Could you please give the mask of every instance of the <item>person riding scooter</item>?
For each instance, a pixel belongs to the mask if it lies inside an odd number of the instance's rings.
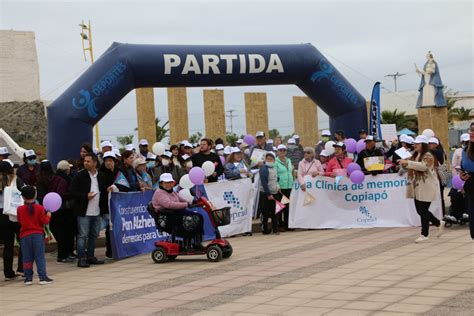
[[[157,214],[157,223],[160,229],[170,234],[186,238],[187,239],[185,245],[189,246],[191,244],[191,240],[194,240],[193,247],[197,249],[201,248],[200,240],[203,233],[203,220],[201,215],[195,212],[186,209],[190,204],[172,190],[175,185],[175,181],[170,173],[162,173],[159,179],[159,187],[155,192],[152,199],[152,204],[154,209]]]

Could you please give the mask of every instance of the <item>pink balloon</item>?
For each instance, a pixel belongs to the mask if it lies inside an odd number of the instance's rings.
[[[351,173],[358,170],[359,171],[361,170],[361,166],[360,168],[359,164],[353,162],[348,165],[347,170],[348,175],[349,175],[353,174]]]
[[[463,181],[459,175],[457,175],[453,177],[452,182],[452,186],[454,189],[459,190],[463,188],[465,182]]]
[[[359,170],[355,170],[350,174],[350,178],[352,182],[356,184],[360,184],[364,181],[365,177],[364,173],[363,172]]]
[[[43,200],[43,206],[46,210],[47,211],[52,212],[56,212],[60,208],[62,204],[62,200],[60,195],[59,194],[54,192],[47,193]]]
[[[245,143],[251,146],[254,145],[256,140],[254,136],[252,135],[246,135],[243,140],[244,140]]]
[[[205,178],[205,174],[204,170],[200,167],[194,167],[190,170],[189,175],[189,177],[190,181],[196,185],[200,185],[203,184]]]
[[[359,153],[363,151],[366,147],[365,141],[362,139],[361,139],[357,142],[356,146],[356,150],[358,154]]]
[[[345,139],[344,142],[345,143],[347,152],[352,153],[356,152],[357,148],[357,142],[352,138],[347,138],[349,139]]]

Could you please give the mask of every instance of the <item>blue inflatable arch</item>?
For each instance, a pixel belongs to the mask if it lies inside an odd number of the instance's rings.
[[[339,129],[344,130],[350,137],[357,137],[359,128],[367,128],[367,115],[365,99],[314,46],[309,44],[291,45],[194,46],[186,45],[141,45],[113,43],[110,48],[61,95],[47,108],[48,122],[48,157],[54,163],[62,159],[77,158],[81,144],[92,141],[93,126],[104,116],[127,94],[133,89],[145,87],[195,87],[228,86],[271,85],[295,84],[319,106],[330,118],[330,127],[332,131]]]

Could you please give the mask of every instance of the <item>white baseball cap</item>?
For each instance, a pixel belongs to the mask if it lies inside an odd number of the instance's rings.
[[[336,147],[345,148],[345,146],[344,142],[338,142],[334,144],[333,143],[333,147]]]
[[[188,141],[184,141],[183,140],[182,145],[184,145],[184,147],[194,148],[193,147],[193,145]]]
[[[217,144],[215,148],[217,150],[215,151],[224,150],[224,145],[222,144]]]
[[[262,131],[257,131],[256,136],[257,137],[264,137],[265,135],[266,134]]]
[[[109,151],[103,154],[103,159],[105,160],[107,158],[111,158],[116,159],[116,155],[115,152],[111,151]]]
[[[328,157],[330,156],[328,152],[326,150],[322,150],[319,155],[321,156]]]
[[[437,138],[431,137],[430,139],[429,137],[428,143],[431,144],[435,144],[439,145],[439,140]]]
[[[192,157],[186,154],[182,156],[182,158],[184,161],[189,159]]]
[[[72,167],[74,166],[71,164],[66,160],[62,160],[58,162],[57,167],[58,170],[68,170]]]
[[[237,147],[232,147],[231,149],[231,153],[241,153],[241,150]]]
[[[172,153],[170,151],[166,151],[160,156],[164,156],[167,157],[171,159],[172,157]]]
[[[298,139],[301,137],[298,135],[294,135],[293,137],[294,139]]]
[[[465,133],[460,136],[460,140],[461,142],[465,142],[470,140],[470,135],[467,133]]]
[[[131,151],[135,150],[135,148],[133,144],[127,144],[125,147],[126,150]]]
[[[146,158],[148,160],[156,160],[156,157],[158,157],[151,152],[148,152]]]
[[[101,148],[108,147],[113,147],[113,144],[109,141],[105,140],[107,141],[102,141],[100,145]]]
[[[323,130],[322,132],[322,136],[331,136],[331,132],[328,130]]]
[[[0,147],[0,155],[4,156],[8,156],[11,155],[9,152],[7,147]]]
[[[284,144],[280,144],[279,146],[278,144],[277,150],[287,150],[287,148]]]
[[[147,139],[142,139],[139,141],[139,145],[144,146],[148,146],[149,144]]]
[[[243,143],[243,139],[239,139],[235,142],[238,144],[242,144]]]
[[[14,167],[14,163],[9,159],[5,159],[3,161],[8,163],[12,166],[10,167]]]
[[[296,144],[296,142],[294,138],[290,138],[288,141],[288,144]]]
[[[169,173],[164,173],[160,175],[159,182],[174,182],[174,180],[171,174]]]
[[[373,135],[367,135],[366,139],[364,140],[365,142],[370,141],[375,141],[375,139]]]
[[[268,144],[273,144],[274,143],[273,139],[269,139],[265,142]]]
[[[405,142],[408,144],[414,144],[414,138],[411,136],[407,135],[405,138]]]
[[[406,142],[407,136],[406,134],[402,134],[401,136],[400,134],[399,141],[402,142]]]
[[[35,154],[34,150],[26,150],[24,153],[24,157],[27,158],[32,157],[36,157],[36,152]]]
[[[421,143],[428,144],[428,139],[427,137],[423,135],[420,135],[416,137],[414,141],[415,144],[419,144]]]
[[[121,157],[121,153],[120,153],[119,149],[114,149],[112,150],[116,157]]]
[[[232,150],[230,146],[226,146],[224,149],[224,154],[227,155],[231,154]]]

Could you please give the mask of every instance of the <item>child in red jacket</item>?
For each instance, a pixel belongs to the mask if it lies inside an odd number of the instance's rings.
[[[41,285],[49,284],[54,281],[47,276],[46,269],[45,251],[44,240],[44,225],[48,224],[51,217],[51,213],[45,211],[44,207],[35,203],[36,195],[36,189],[32,186],[26,186],[20,190],[25,204],[17,208],[17,215],[18,221],[21,226],[20,231],[20,242],[23,259],[24,273],[25,276],[24,285],[31,285],[33,277],[33,262],[36,262],[37,271]]]

